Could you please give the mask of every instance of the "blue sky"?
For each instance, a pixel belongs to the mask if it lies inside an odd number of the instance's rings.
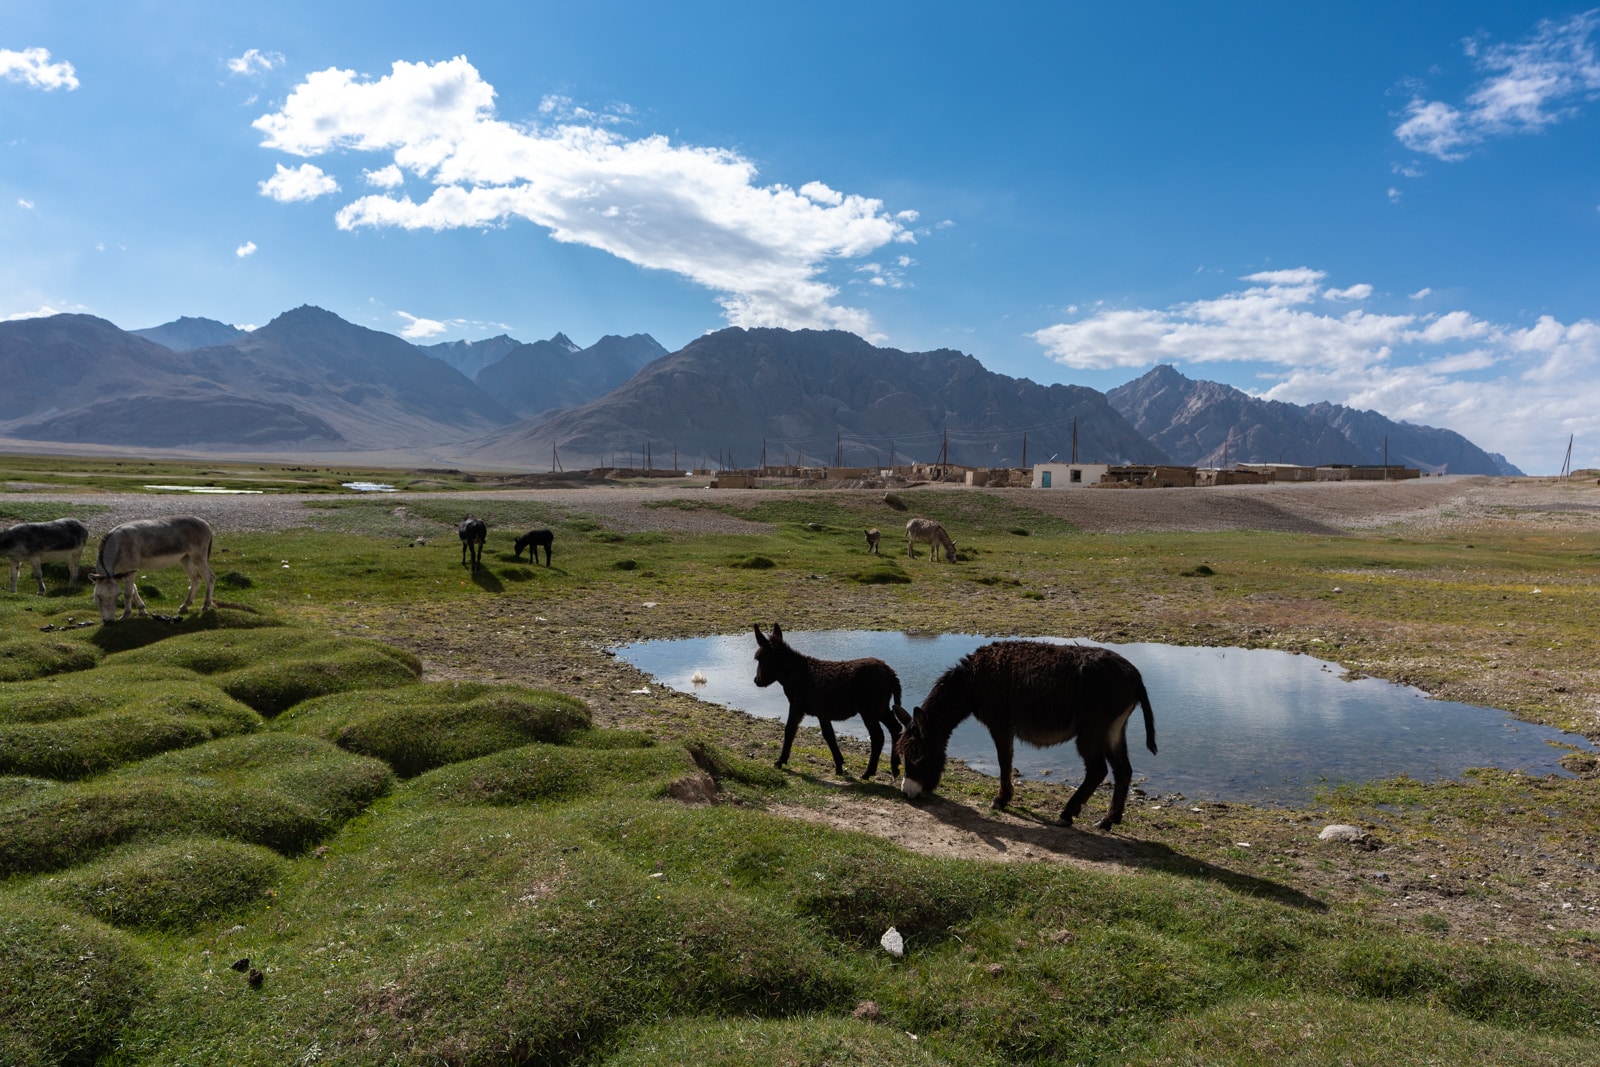
[[[1279,400],[1339,402],[1461,432],[1532,472],[1555,472],[1573,433],[1575,464],[1600,467],[1600,9],[1545,3],[1265,4],[623,3],[0,3],[0,318],[84,311],[133,329],[195,314],[251,327],[303,302],[423,342],[509,333],[524,340],[649,332],[671,350],[724,325],[846,328],[901,350],[957,347],[1005,374],[1111,388],[1160,363]]]

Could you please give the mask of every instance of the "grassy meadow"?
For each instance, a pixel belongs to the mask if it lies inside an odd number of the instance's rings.
[[[568,502],[455,496],[460,479],[406,499],[319,495],[294,530],[217,533],[217,612],[100,626],[86,587],[68,594],[64,567],[47,567],[48,596],[0,594],[0,1064],[978,1064],[1569,1064],[1600,1061],[1599,789],[1592,762],[1573,777],[1533,780],[1491,771],[1455,783],[1381,782],[1329,791],[1316,813],[1133,804],[1120,831],[1052,830],[1110,862],[993,862],[909,851],[876,836],[780,816],[768,809],[898,800],[889,781],[836,780],[818,734],[806,730],[789,770],[772,768],[782,728],[651,688],[602,650],[633,639],[747,631],[752,621],[804,628],[909,629],[1283,647],[1558,726],[1594,728],[1600,532],[1500,515],[1426,535],[1395,528],[1342,536],[1257,532],[1088,535],[1014,494],[908,490],[906,502],[955,531],[962,561],[954,568],[906,558],[880,494],[769,492],[657,501],[661,513],[707,511],[767,523],[738,534],[637,528]],[[80,515],[99,533],[93,492],[184,478],[250,481],[247,470],[8,458],[3,478],[92,495],[0,503],[5,520]],[[462,569],[453,524],[468,509],[491,523],[483,571]],[[537,524],[557,531],[551,567],[512,559],[512,538]],[[1317,828],[1353,820],[1384,842],[1375,853],[1318,844]],[[1061,786],[1022,782],[1013,811],[1047,821],[1061,807]],[[185,593],[181,570],[139,583],[153,613],[171,612]],[[982,811],[994,782],[956,772],[941,793]],[[322,473],[419,487],[415,472]],[[864,554],[862,528],[885,529],[882,557]],[[879,946],[891,925],[905,938],[902,959]]]

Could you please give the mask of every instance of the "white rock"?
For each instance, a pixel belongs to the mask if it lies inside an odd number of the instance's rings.
[[[1333,824],[1325,827],[1319,834],[1319,840],[1358,843],[1366,840],[1369,835],[1358,827],[1345,824]]]
[[[880,944],[891,956],[898,959],[904,957],[904,941],[901,934],[894,927],[890,927],[881,937]]]

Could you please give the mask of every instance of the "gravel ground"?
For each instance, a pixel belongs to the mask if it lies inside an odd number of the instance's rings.
[[[1101,490],[972,489],[932,484],[918,489],[994,494],[1061,517],[1090,532],[1266,530],[1286,532],[1327,533],[1397,526],[1418,531],[1476,523],[1493,514],[1538,513],[1543,523],[1600,518],[1600,493],[1592,486],[1525,479],[1454,476],[1385,483],[1318,483],[1197,489]],[[448,494],[451,500],[526,500],[584,511],[625,532],[656,530],[701,533],[738,533],[761,527],[710,509],[687,510],[648,506],[669,499],[745,502],[765,490],[606,486],[602,487],[473,491]],[[0,516],[7,501],[74,500],[106,509],[87,520],[96,533],[121,522],[178,513],[199,515],[219,530],[259,531],[307,526],[313,521],[304,504],[328,502],[328,495],[270,494],[155,494],[16,492],[0,495]],[[441,500],[440,494],[382,494],[400,505],[411,499]],[[846,494],[878,498],[879,490],[834,490]]]

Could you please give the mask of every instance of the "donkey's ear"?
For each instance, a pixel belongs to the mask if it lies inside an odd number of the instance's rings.
[[[769,647],[768,639],[762,633],[759,624],[753,624],[755,636],[759,647],[764,648]]]
[[[771,640],[775,643],[782,643],[783,637],[780,624],[774,621],[771,631]]]

